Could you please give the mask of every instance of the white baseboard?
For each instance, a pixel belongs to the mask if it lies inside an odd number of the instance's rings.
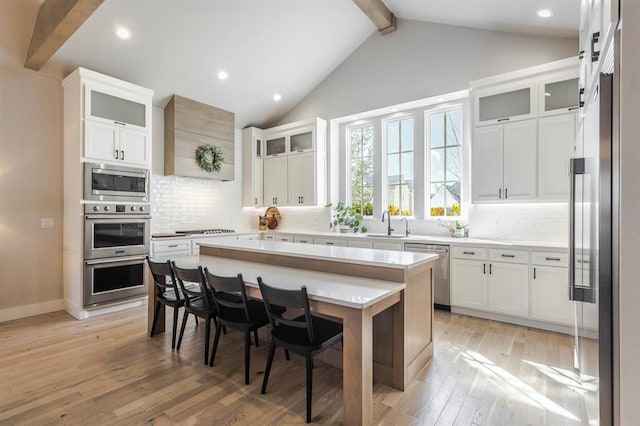
[[[560,324],[526,318],[516,317],[507,315],[497,314],[489,312],[479,311],[472,309],[457,307],[451,307],[451,312],[454,313],[482,318],[502,322],[549,331],[571,335],[574,335],[575,331],[571,325]],[[580,328],[580,334],[588,338],[595,339],[599,338],[597,330],[584,329]]]
[[[65,301],[65,310],[74,317],[80,320],[88,319],[89,318],[116,312],[142,306],[147,304],[147,295],[140,297],[140,298],[98,307],[90,309],[86,309],[80,306],[76,305],[69,301]]]
[[[25,305],[2,309],[0,309],[0,322],[10,321],[13,320],[38,315],[63,310],[64,308],[64,301],[60,299],[58,300],[54,300],[33,304]]]

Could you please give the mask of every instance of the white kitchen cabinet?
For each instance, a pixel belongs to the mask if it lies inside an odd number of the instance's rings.
[[[538,152],[538,198],[551,201],[568,201],[569,186],[568,169],[569,159],[573,157],[576,134],[577,113],[571,113],[540,118],[538,122],[539,131]]]
[[[297,243],[306,244],[314,244],[314,238],[310,236],[306,235],[294,235],[293,241]]]
[[[518,201],[535,199],[536,197],[537,137],[536,120],[526,120],[512,123],[476,128],[472,148],[472,187],[473,201],[477,203],[496,201]]]
[[[151,163],[151,110],[152,92],[146,89],[81,68],[77,72],[81,79],[83,86],[84,95],[81,108],[84,127],[84,147],[83,156],[86,160],[121,164],[149,168]]]
[[[287,168],[288,160],[286,156],[268,157],[263,161],[264,173],[264,203],[267,205],[288,205],[288,172]]]
[[[258,183],[260,172],[260,161],[251,161],[250,158],[256,158],[256,145],[245,144],[244,152],[245,164],[251,164],[252,170],[243,173],[245,195],[243,201],[244,206],[267,205],[313,206],[323,206],[326,202],[326,121],[317,119],[302,121],[263,130],[252,128],[243,130],[243,138],[249,139],[249,132],[255,134],[260,130],[262,138],[261,162],[262,170],[262,182]],[[262,203],[258,203],[258,194],[262,188]]]
[[[575,312],[574,302],[570,301],[568,297],[568,269],[565,267],[557,267],[538,265],[531,265],[531,317],[538,320],[569,325],[573,324],[574,320]]]
[[[475,115],[474,124],[477,126],[490,125],[527,119],[535,117],[537,110],[537,87],[536,83],[528,82],[516,82],[474,92],[474,107]]]
[[[348,245],[347,239],[337,238],[314,238],[314,244],[319,245],[325,245],[336,246],[347,247]]]
[[[487,308],[487,263],[483,261],[460,259],[452,259],[451,264],[451,306],[485,311]]]
[[[140,166],[146,168],[150,167],[150,139],[148,131],[132,129],[117,125],[84,120],[84,137],[85,141],[84,148],[84,157],[89,160],[115,162],[127,165]]]
[[[262,130],[254,127],[243,129],[242,137],[243,143],[243,205],[256,207],[264,205],[263,200],[263,165],[264,139]]]
[[[488,267],[487,292],[487,307],[490,312],[523,317],[528,317],[528,289],[529,285],[528,272],[529,268],[527,264],[523,264],[496,262],[489,262]]]
[[[174,257],[192,255],[192,240],[189,238],[176,239],[178,238],[167,239],[154,241],[151,242],[151,256],[155,258],[158,257],[164,257],[169,258]]]
[[[276,234],[276,241],[287,242],[294,242],[294,236],[291,234],[285,234],[280,233]]]
[[[315,195],[316,179],[315,152],[304,152],[306,153],[288,155],[288,200],[290,205],[316,205]]]
[[[578,110],[579,106],[579,70],[577,68],[552,75],[539,82],[539,110],[538,115],[541,117],[552,115],[570,113]]]
[[[404,250],[404,243],[402,242],[388,241],[374,241],[373,244],[373,248],[376,249],[402,251]]]
[[[371,241],[367,241],[361,238],[357,238],[352,239],[348,239],[348,247],[367,248],[372,249],[373,247],[373,242]]]

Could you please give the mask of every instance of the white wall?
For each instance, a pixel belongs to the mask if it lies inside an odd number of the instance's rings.
[[[637,139],[640,134],[640,121],[637,116],[640,109],[640,54],[638,50],[638,42],[640,38],[640,3],[636,0],[622,0],[622,23],[623,21],[621,52],[621,104],[620,198],[619,285],[619,333],[620,345],[619,350],[620,384],[620,425],[640,425],[640,411],[637,406],[640,395],[640,369],[638,365],[640,358],[640,310],[637,305],[640,300],[640,285],[638,281],[638,261],[640,257],[640,239],[638,235],[638,217],[640,217],[640,195],[638,187],[640,180],[640,169],[637,164],[640,157],[640,144]]]
[[[570,39],[523,35],[399,19],[397,31],[382,37],[377,31],[371,36],[349,57],[299,104],[281,120],[280,124],[319,116],[327,120],[360,112],[446,93],[467,89],[470,81],[577,55],[578,51],[577,39]]]

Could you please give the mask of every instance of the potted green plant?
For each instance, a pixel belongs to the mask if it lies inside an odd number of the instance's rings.
[[[360,212],[353,207],[347,206],[340,200],[335,207],[331,202],[324,207],[332,207],[332,216],[330,224],[331,229],[337,228],[341,232],[347,232],[350,228],[354,233],[361,232],[366,233],[368,228],[362,226],[363,216]]]

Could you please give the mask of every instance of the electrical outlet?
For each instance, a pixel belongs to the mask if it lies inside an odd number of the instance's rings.
[[[54,218],[41,218],[41,228],[54,228]]]

